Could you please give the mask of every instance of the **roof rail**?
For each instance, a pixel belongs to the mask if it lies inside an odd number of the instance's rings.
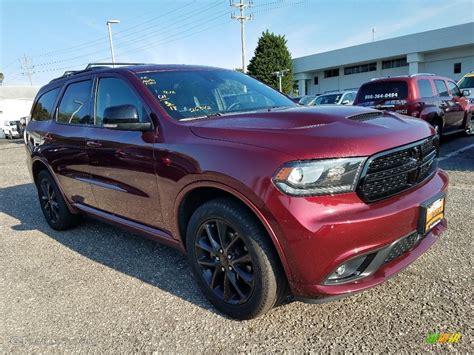
[[[435,74],[429,73],[414,73],[416,74],[411,74],[410,77],[423,76],[435,76]]]
[[[99,67],[100,68],[107,67],[126,66],[142,65],[146,65],[146,63],[142,63],[122,62],[117,63],[105,62],[98,62],[96,63],[89,63],[85,69],[86,70]]]
[[[122,66],[143,65],[148,65],[145,63],[111,63],[105,62],[103,63],[89,63],[86,67],[85,69],[79,70],[73,70],[65,71],[63,75],[60,77],[52,79],[50,82],[53,82],[57,80],[77,74],[82,73],[87,71],[96,70],[113,67]]]

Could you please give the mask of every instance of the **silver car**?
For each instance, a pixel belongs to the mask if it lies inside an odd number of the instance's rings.
[[[312,105],[323,105],[327,104],[348,105],[352,105],[356,96],[357,92],[355,91],[342,91],[340,92],[334,92],[323,94],[319,96],[313,101]]]

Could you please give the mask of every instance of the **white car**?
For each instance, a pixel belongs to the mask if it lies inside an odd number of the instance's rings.
[[[5,120],[2,126],[2,130],[5,136],[10,139],[16,138],[20,138],[21,137],[21,133],[19,128],[20,124],[20,121],[11,121]]]
[[[459,89],[463,92],[463,96],[467,98],[472,103],[474,103],[474,71],[471,72],[465,75],[459,80],[458,85]]]
[[[355,91],[342,91],[340,92],[335,92],[323,94],[319,96],[313,101],[312,105],[323,105],[327,104],[348,105],[352,105],[356,96],[357,92]]]

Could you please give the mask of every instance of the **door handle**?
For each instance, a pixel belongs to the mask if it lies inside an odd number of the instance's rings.
[[[103,147],[102,146],[102,144],[100,142],[94,141],[87,141],[86,144],[88,147],[97,148]]]

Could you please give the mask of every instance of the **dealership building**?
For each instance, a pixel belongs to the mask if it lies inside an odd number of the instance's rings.
[[[465,24],[372,42],[293,59],[294,78],[298,84],[299,94],[318,94],[339,90],[358,89],[360,85],[373,78],[380,77],[407,75],[419,73],[431,73],[451,78],[457,81],[466,73],[474,70],[474,22]]]
[[[35,97],[40,87],[24,86],[0,86],[0,125],[3,125],[3,121],[8,120],[18,120],[22,117],[29,115]]]

